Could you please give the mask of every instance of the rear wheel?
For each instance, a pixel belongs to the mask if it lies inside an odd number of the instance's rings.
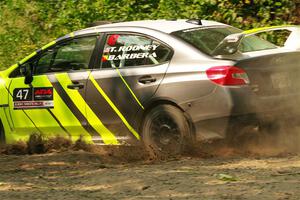
[[[189,148],[192,144],[192,136],[190,127],[188,122],[186,118],[181,110],[173,106],[169,105],[159,105],[151,110],[146,116],[144,120],[142,132],[144,145],[150,156],[155,158],[160,157],[167,157],[181,154]]]

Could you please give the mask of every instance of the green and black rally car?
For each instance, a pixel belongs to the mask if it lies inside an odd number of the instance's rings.
[[[31,133],[41,133],[48,137],[59,135],[68,137],[75,141],[81,136],[89,143],[110,145],[135,144],[142,140],[148,149],[158,151],[178,151],[185,147],[187,142],[225,137],[229,127],[240,118],[251,118],[250,125],[257,126],[255,113],[280,113],[280,110],[286,110],[287,106],[276,107],[274,103],[279,102],[296,94],[300,85],[295,83],[299,70],[299,52],[284,50],[254,35],[246,35],[240,30],[230,26],[216,22],[201,20],[151,20],[143,21],[115,23],[92,27],[71,33],[48,44],[4,71],[0,72],[0,132],[1,140],[10,143],[20,140],[27,140]]]

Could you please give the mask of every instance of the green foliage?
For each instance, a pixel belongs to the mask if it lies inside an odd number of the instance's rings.
[[[264,33],[257,34],[257,36],[258,36],[277,45],[278,46],[282,46],[280,47],[284,46],[284,44],[290,34],[290,31],[286,30],[278,30],[276,31],[272,31]]]
[[[75,30],[82,29],[92,22],[102,20],[116,20],[125,21],[149,19],[168,19],[191,18],[210,19],[226,23],[244,29],[273,25],[278,25],[291,23],[298,18],[292,15],[296,12],[296,0],[222,0],[150,0],[46,0],[1,0],[0,5],[0,69],[8,66],[16,62],[24,57],[29,53],[56,38]]]

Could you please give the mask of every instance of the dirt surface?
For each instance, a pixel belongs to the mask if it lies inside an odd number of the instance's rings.
[[[109,160],[105,159],[99,154],[80,151],[67,151],[67,152],[38,155],[25,155],[21,156],[9,155],[0,155],[0,200],[11,199],[104,199],[300,199],[300,156],[288,154],[278,155],[274,157],[254,156],[241,157],[237,155],[233,156],[199,158],[201,157],[183,157],[160,162],[140,161],[127,161],[123,163],[122,158]]]

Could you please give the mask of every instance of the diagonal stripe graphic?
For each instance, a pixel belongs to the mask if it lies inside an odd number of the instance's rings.
[[[105,144],[109,144],[114,145],[119,144],[116,138],[113,133],[112,133],[105,127],[101,121],[87,104],[84,99],[77,90],[71,90],[67,88],[67,85],[72,84],[72,82],[70,78],[67,73],[63,73],[59,74],[54,75],[58,81],[63,89],[70,98],[73,103],[81,113],[83,116],[88,115],[87,120],[88,122],[92,127],[94,129],[100,134]]]
[[[95,130],[83,122],[87,121],[84,115],[78,110],[76,106],[64,90],[62,86],[58,83],[52,83],[55,90],[62,100],[63,101],[58,101],[58,103],[64,103],[65,107],[69,108],[60,111],[64,112],[60,114],[63,115],[59,118],[65,118],[67,117],[72,118],[73,124],[78,127],[82,126],[82,134],[87,135],[96,136],[94,137],[99,137],[99,135],[96,130]],[[74,115],[74,119],[72,116],[70,115]],[[59,113],[55,113],[58,115],[59,115]]]
[[[106,94],[96,81],[92,75],[91,74],[89,78],[93,84],[99,92],[107,102],[112,108],[115,112],[120,118],[125,125],[134,136],[138,139],[140,139],[140,138],[139,134],[135,131],[133,127],[131,127],[131,126],[123,115],[118,109],[115,105]]]
[[[123,82],[126,86],[130,92],[131,94],[139,105],[140,105],[143,110],[145,108],[143,106],[134,93],[131,89],[130,87],[122,75],[118,68],[115,68],[118,74],[122,80]]]

